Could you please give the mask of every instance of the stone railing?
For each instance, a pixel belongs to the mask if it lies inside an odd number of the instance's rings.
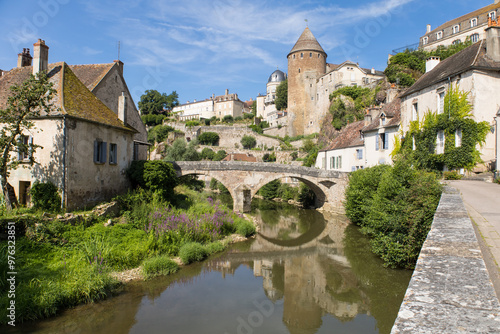
[[[417,264],[391,333],[500,333],[500,305],[489,277],[472,224],[458,191],[453,188],[445,187],[429,233],[420,253]]]

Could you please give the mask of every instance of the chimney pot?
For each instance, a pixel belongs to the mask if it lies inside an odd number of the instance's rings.
[[[25,48],[24,47],[22,53],[19,53],[18,56],[18,61],[17,66],[18,68],[30,66],[32,65],[32,57],[30,54],[29,49]]]
[[[431,32],[431,25],[429,24],[427,24],[426,32],[429,33]]]
[[[430,56],[432,57],[427,58],[426,63],[426,73],[434,69],[440,62],[440,57],[434,56]]]
[[[34,75],[41,71],[47,71],[48,67],[48,53],[49,47],[46,45],[44,40],[40,39],[38,39],[38,40],[34,45],[34,50],[33,48],[34,53],[33,74]]]

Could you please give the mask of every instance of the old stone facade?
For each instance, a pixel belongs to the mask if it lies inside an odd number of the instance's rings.
[[[327,55],[310,30],[306,28],[288,55],[288,114],[287,131],[290,136],[313,134],[320,131],[321,122],[328,111],[330,103],[329,97],[330,93],[339,88],[346,86],[372,86],[384,77],[383,72],[372,69],[361,68],[359,64],[347,61],[339,65],[327,64]]]
[[[69,66],[63,62],[48,64],[48,48],[43,40],[39,40],[34,46],[34,63],[21,61],[21,66],[5,73],[0,79],[0,108],[5,108],[11,85],[20,84],[39,71],[45,71],[57,92],[52,101],[54,107],[48,114],[44,113],[34,121],[36,127],[29,133],[24,133],[21,139],[30,144],[41,145],[32,156],[38,163],[31,166],[28,158],[24,153],[12,158],[21,161],[21,167],[11,172],[8,180],[21,204],[29,204],[29,189],[36,181],[53,183],[60,189],[63,205],[70,209],[85,207],[110,198],[115,195],[126,191],[129,185],[124,172],[134,158],[146,157],[146,149],[142,153],[138,146],[145,133],[145,129],[134,107],[129,106],[134,103],[128,97],[128,91],[122,77],[119,61],[112,64]],[[117,87],[107,87],[115,83]],[[101,96],[105,102],[94,94]]]

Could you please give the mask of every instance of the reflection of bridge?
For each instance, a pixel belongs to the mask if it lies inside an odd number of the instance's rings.
[[[342,211],[342,204],[348,173],[334,171],[330,171],[307,167],[270,163],[232,162],[195,161],[197,162],[175,162],[173,164],[178,176],[191,175],[205,175],[216,179],[224,185],[229,191],[233,199],[235,211],[245,212],[249,212],[252,199],[260,188],[273,180],[285,177],[292,177],[306,184],[316,195],[316,206],[325,208],[326,210],[337,211]]]

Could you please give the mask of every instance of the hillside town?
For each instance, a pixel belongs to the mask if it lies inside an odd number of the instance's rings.
[[[110,332],[163,331],[171,324],[174,332],[258,332],[317,333],[319,329],[350,332],[409,333],[500,332],[500,167],[500,0],[434,26],[422,27],[423,36],[414,36],[415,44],[388,53],[386,69],[354,59],[330,60],[331,41],[307,23],[288,53],[281,54],[288,68],[271,67],[252,98],[241,98],[228,80],[225,90],[210,86],[210,95],[182,102],[176,93],[126,80],[127,64],[119,59],[97,64],[74,64],[73,59],[61,59],[61,42],[38,37],[18,50],[16,68],[0,70],[0,265],[2,318],[0,328],[20,327],[19,332],[35,332],[46,326],[90,333],[105,329]],[[139,100],[134,96],[137,86],[142,87]],[[207,301],[199,300],[206,291]]]

